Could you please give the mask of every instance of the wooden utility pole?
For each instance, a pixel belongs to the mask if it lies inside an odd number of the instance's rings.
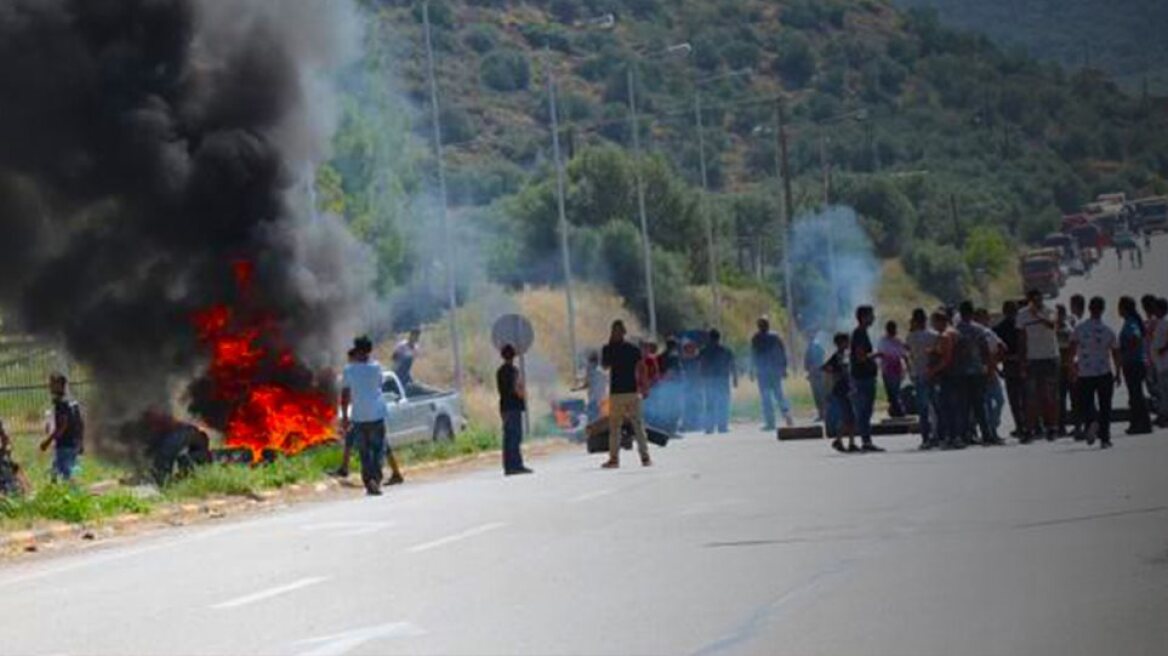
[[[776,174],[780,184],[781,197],[780,201],[781,215],[780,225],[783,237],[783,253],[784,299],[788,315],[787,326],[787,351],[793,353],[795,346],[795,336],[796,314],[790,254],[793,232],[792,228],[794,217],[786,126],[785,106],[781,96],[776,103]]]

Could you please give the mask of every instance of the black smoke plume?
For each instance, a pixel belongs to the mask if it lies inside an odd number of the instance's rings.
[[[104,414],[115,421],[130,421],[148,407],[169,407],[199,374],[205,360],[191,322],[193,313],[211,304],[240,302],[231,262],[249,260],[256,270],[251,302],[272,314],[298,357],[311,368],[324,367],[366,311],[371,275],[366,252],[334,218],[316,216],[308,201],[313,167],[326,156],[332,113],[329,75],[351,59],[359,39],[348,3],[330,0],[0,0],[0,307],[7,322],[46,339],[59,340],[93,380]]]

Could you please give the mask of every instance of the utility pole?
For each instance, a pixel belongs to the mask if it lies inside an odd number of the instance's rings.
[[[569,226],[566,213],[564,164],[561,155],[559,134],[558,107],[554,74],[549,56],[547,63],[548,69],[547,82],[552,132],[553,151],[555,162],[557,189],[557,198],[561,255],[564,279],[567,314],[567,327],[569,347],[571,356],[572,377],[575,381],[578,371],[578,357],[575,328],[575,309],[573,293],[573,283],[569,247]]]
[[[795,340],[796,309],[794,296],[790,252],[793,234],[792,227],[794,218],[793,212],[785,111],[783,99],[779,97],[776,106],[776,172],[780,185],[780,224],[783,237],[783,253],[784,299],[788,314],[787,329],[787,348],[790,353],[794,348]]]
[[[651,245],[649,236],[643,175],[643,165],[639,133],[639,124],[635,94],[635,63],[629,62],[627,70],[628,96],[634,151],[636,187],[641,231],[650,337],[657,338],[657,321],[651,255]]]
[[[440,121],[440,114],[429,13],[429,0],[425,0],[422,5],[425,40],[427,56],[427,73],[430,94],[434,152],[436,160],[440,199],[440,213],[444,239],[447,249],[454,249],[453,237],[450,223]],[[463,373],[459,333],[456,314],[457,306],[456,284],[454,270],[457,259],[454,253],[447,252],[445,259],[445,267],[448,302],[448,317],[454,369],[454,388],[461,392]]]
[[[704,129],[700,88],[695,80],[694,104],[699,150],[699,161],[702,187],[699,205],[699,210],[705,218],[706,237],[708,256],[708,275],[712,290],[714,310],[714,327],[721,328],[722,315],[717,256],[713,218],[707,206],[707,197],[709,193],[709,187],[707,163],[705,155]]]
[[[829,268],[829,281],[831,288],[831,305],[829,317],[833,332],[839,325],[839,305],[837,269],[835,247],[834,226],[831,225],[831,191],[830,166],[827,161],[826,140],[821,131],[819,138],[819,149],[823,180],[824,208],[828,223],[826,231],[826,239],[828,248]]]

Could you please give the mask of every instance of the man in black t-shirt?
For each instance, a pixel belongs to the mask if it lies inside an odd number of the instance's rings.
[[[871,421],[873,416],[878,369],[877,362],[880,356],[874,350],[868,334],[868,329],[875,321],[874,309],[870,306],[865,305],[857,308],[856,313],[857,326],[851,335],[850,353],[853,411],[857,428],[862,440],[862,450],[872,452],[884,451],[872,443]]]
[[[635,435],[643,466],[651,465],[642,412],[642,398],[647,390],[645,366],[640,350],[634,345],[625,341],[626,330],[622,321],[617,320],[612,323],[609,343],[602,348],[601,365],[610,372],[609,458],[603,467],[607,469],[618,469],[622,426],[626,423],[630,424]]]
[[[50,446],[55,446],[52,474],[54,480],[70,481],[83,445],[83,425],[80,408],[76,401],[67,398],[67,379],[63,374],[55,373],[50,378],[49,386],[53,402],[53,431],[42,443],[40,449],[46,452]]]
[[[503,467],[506,476],[534,473],[525,467],[522,456],[521,447],[523,432],[523,414],[526,410],[526,396],[525,385],[521,373],[513,363],[517,353],[512,345],[508,344],[501,349],[501,355],[504,361],[497,371],[496,376],[497,389],[500,400],[500,410],[503,427]]]

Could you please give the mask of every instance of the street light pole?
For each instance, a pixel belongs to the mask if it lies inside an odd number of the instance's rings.
[[[577,349],[575,327],[575,309],[573,293],[573,283],[569,247],[569,226],[566,213],[564,165],[562,161],[559,134],[558,107],[554,74],[549,57],[547,64],[548,68],[547,81],[552,132],[553,151],[555,161],[561,257],[563,270],[567,311],[567,328],[573,378],[577,376]]]
[[[639,133],[639,124],[635,94],[635,63],[630,62],[627,69],[628,96],[634,151],[636,188],[640,222],[648,312],[650,337],[657,338],[657,320],[651,256],[651,245],[649,236],[643,175],[643,165]]]
[[[444,240],[448,249],[454,249],[449,213],[440,121],[440,114],[429,13],[429,0],[425,0],[422,5],[423,20],[427,58],[427,71],[431,105],[431,113],[433,132],[433,143],[436,161],[440,200],[440,213]],[[454,369],[454,388],[461,391],[463,374],[459,333],[456,314],[457,305],[456,284],[454,270],[456,259],[452,253],[447,253],[445,260],[445,268],[448,303],[448,317]]]
[[[705,219],[706,237],[708,254],[709,278],[712,289],[714,312],[714,327],[721,328],[722,311],[715,235],[713,224],[713,218],[707,206],[709,190],[708,172],[705,151],[704,129],[700,87],[695,83],[694,102],[695,116],[698,138],[700,171],[702,188],[699,198],[699,210]]]
[[[793,349],[795,344],[795,328],[796,316],[790,255],[793,233],[792,229],[793,219],[791,192],[784,103],[780,96],[776,105],[776,141],[775,145],[776,165],[776,175],[779,182],[782,199],[780,204],[781,226],[783,237],[783,263],[785,300],[788,312],[787,349]]]

